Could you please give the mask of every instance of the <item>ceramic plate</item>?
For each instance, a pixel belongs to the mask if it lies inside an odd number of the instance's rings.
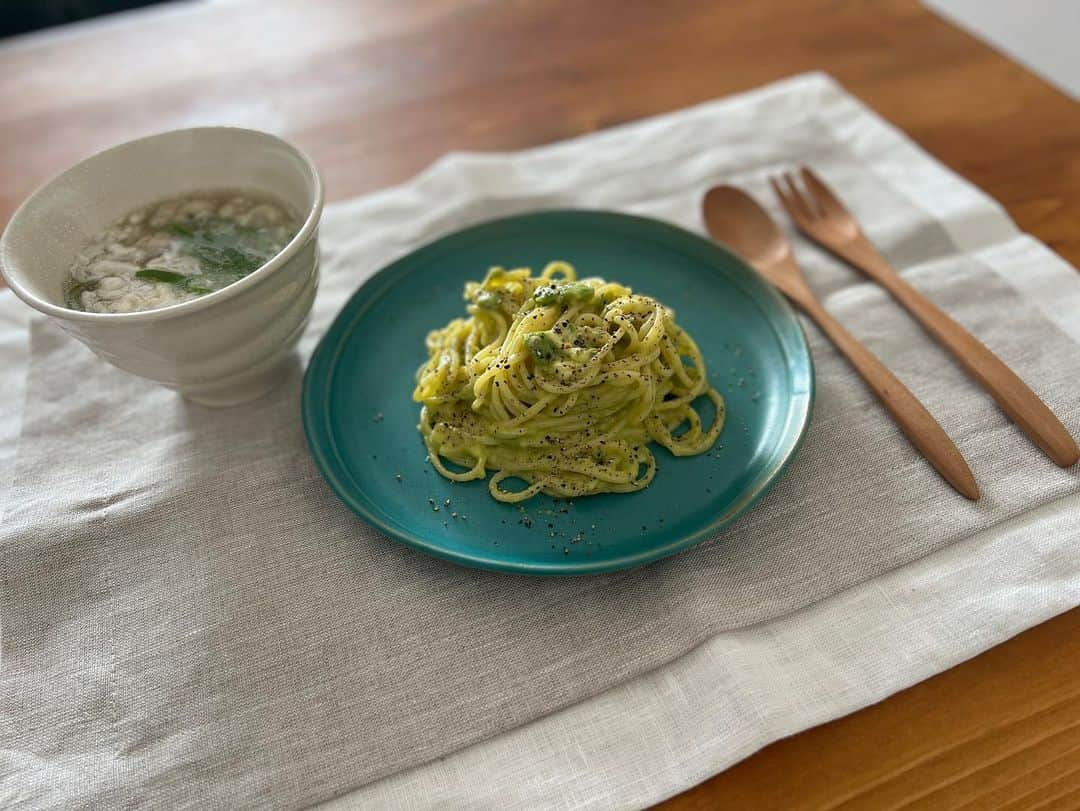
[[[530,574],[582,574],[619,570],[668,556],[709,537],[753,505],[783,473],[806,432],[813,399],[813,366],[803,333],[789,305],[736,256],[706,239],[660,221],[607,212],[554,211],[511,217],[471,227],[437,240],[384,268],[363,285],[345,305],[315,351],[304,381],[303,416],[309,445],[322,474],[347,507],[387,535],[420,550],[466,566]],[[426,359],[424,339],[427,332],[464,313],[462,291],[465,281],[482,278],[490,265],[542,267],[555,258],[571,262],[582,276],[602,276],[664,301],[701,348],[712,384],[727,398],[727,423],[716,447],[707,454],[681,459],[654,445],[659,471],[650,487],[634,494],[604,494],[565,502],[540,495],[519,506],[495,502],[488,493],[486,480],[454,484],[440,477],[425,459],[426,451],[416,427],[419,408],[411,399],[416,368]]]

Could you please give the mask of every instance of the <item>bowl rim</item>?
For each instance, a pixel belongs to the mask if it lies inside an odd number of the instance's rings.
[[[28,305],[45,314],[61,320],[105,324],[134,323],[163,320],[196,312],[233,297],[254,286],[289,262],[309,240],[318,226],[324,206],[324,184],[317,166],[307,153],[282,137],[265,131],[242,127],[224,126],[202,126],[167,130],[126,141],[95,153],[73,164],[42,183],[18,206],[0,237],[0,273],[11,290]],[[205,133],[222,131],[269,139],[277,142],[301,160],[314,181],[313,200],[296,235],[271,259],[249,275],[218,290],[188,301],[153,309],[122,313],[95,313],[59,306],[41,298],[12,278],[7,269],[11,263],[10,234],[33,201],[49,188],[63,182],[68,175],[88,162],[128,148],[140,142],[186,133]]]

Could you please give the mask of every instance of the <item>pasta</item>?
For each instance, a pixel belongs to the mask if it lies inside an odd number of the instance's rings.
[[[419,427],[432,463],[441,475],[456,481],[479,479],[494,471],[488,483],[490,494],[499,501],[520,502],[542,492],[555,497],[638,491],[649,485],[656,472],[656,460],[647,443],[656,442],[678,457],[703,453],[713,445],[723,428],[725,411],[723,397],[708,384],[703,358],[695,342],[676,324],[674,313],[658,301],[597,277],[578,280],[574,268],[566,262],[550,262],[537,277],[528,269],[492,268],[482,282],[465,285],[468,318],[457,318],[427,336],[428,361],[418,369],[413,399],[422,405]],[[707,428],[693,405],[703,395],[715,405],[715,417]],[[511,488],[514,478],[525,486]]]

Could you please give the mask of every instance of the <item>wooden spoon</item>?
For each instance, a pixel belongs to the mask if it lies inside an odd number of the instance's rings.
[[[738,254],[813,319],[853,366],[911,442],[949,484],[960,493],[971,500],[979,500],[980,493],[972,472],[956,446],[926,408],[884,365],[825,310],[808,286],[796,263],[788,240],[766,211],[748,194],[732,186],[718,186],[709,191],[703,203],[704,220],[710,234]]]

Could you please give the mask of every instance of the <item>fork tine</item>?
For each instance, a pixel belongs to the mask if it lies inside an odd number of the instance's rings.
[[[822,179],[807,166],[803,165],[799,170],[809,194],[814,197],[817,203],[825,214],[834,214],[849,215],[848,210]]]
[[[800,190],[796,184],[794,176],[788,172],[784,172],[783,178],[788,188],[790,198],[799,211],[804,220],[809,223],[818,218],[818,214],[811,202]]]
[[[775,177],[771,176],[767,179],[778,200],[787,213],[798,225],[802,220],[801,214],[798,211],[793,203],[788,199],[788,195]]]

